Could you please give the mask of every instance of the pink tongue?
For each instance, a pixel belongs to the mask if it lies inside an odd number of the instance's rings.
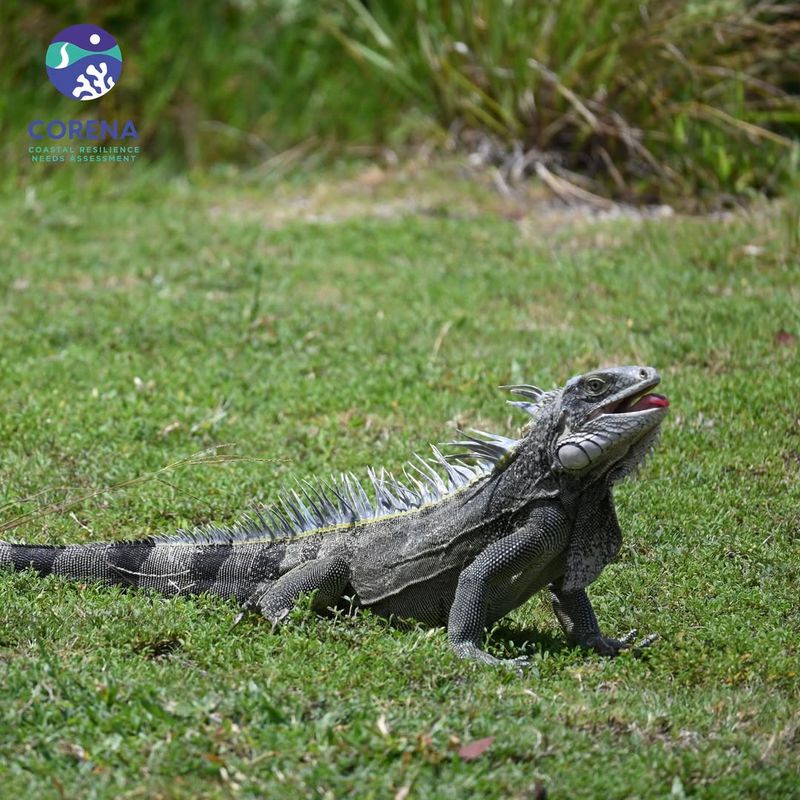
[[[665,396],[656,394],[648,394],[641,398],[633,405],[625,411],[633,412],[651,409],[661,407],[669,407],[669,401]]]

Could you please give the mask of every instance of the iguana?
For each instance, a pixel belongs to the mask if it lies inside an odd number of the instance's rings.
[[[303,594],[314,593],[311,607],[320,612],[348,603],[397,620],[412,619],[431,626],[446,625],[450,642],[458,656],[490,664],[524,665],[525,659],[497,659],[481,646],[487,627],[548,586],[556,616],[569,642],[610,656],[633,644],[635,631],[619,640],[602,635],[585,589],[617,554],[622,542],[611,493],[613,484],[634,472],[654,445],[669,404],[666,397],[650,392],[661,380],[652,367],[629,366],[598,370],[570,379],[561,389],[546,391],[527,385],[504,386],[523,400],[509,401],[532,417],[517,440],[475,430],[454,443],[461,450],[448,456],[432,446],[433,458],[406,464],[401,481],[384,471],[369,471],[370,492],[349,472],[329,481],[299,481],[273,505],[260,508],[233,527],[207,527],[134,541],[58,546],[0,543],[0,566],[156,590],[168,596],[206,592],[237,599],[243,609],[258,609],[276,627]]]

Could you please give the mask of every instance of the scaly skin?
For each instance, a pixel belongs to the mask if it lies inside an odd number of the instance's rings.
[[[332,485],[299,484],[276,504],[232,529],[213,528],[131,542],[46,546],[0,543],[0,565],[155,590],[169,596],[207,592],[237,599],[243,609],[257,608],[274,626],[279,625],[302,595],[314,592],[313,608],[321,612],[345,602],[397,620],[413,619],[431,626],[446,625],[453,650],[462,658],[520,668],[526,659],[497,659],[482,649],[486,628],[548,586],[556,616],[569,642],[608,656],[633,645],[635,631],[620,639],[603,636],[585,589],[617,554],[622,539],[610,494],[614,483],[635,471],[653,446],[668,405],[666,398],[648,393],[660,380],[650,367],[617,367],[577,376],[560,389],[547,393],[529,386],[509,387],[527,400],[514,402],[533,417],[519,441],[485,434],[456,443],[467,452],[445,457],[434,448],[436,471],[424,465],[400,482],[382,472],[370,475],[373,500],[352,476],[343,476]],[[480,459],[489,466],[473,467],[460,458]]]

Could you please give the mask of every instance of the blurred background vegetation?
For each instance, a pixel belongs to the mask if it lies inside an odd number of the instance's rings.
[[[345,156],[403,155],[421,148],[458,150],[495,169],[500,180],[511,183],[535,174],[552,188],[580,197],[585,192],[632,202],[670,202],[687,207],[719,207],[757,193],[780,194],[798,176],[800,119],[800,4],[723,0],[562,0],[556,3],[506,0],[427,0],[378,2],[365,0],[200,0],[190,3],[153,3],[137,0],[102,2],[4,2],[0,14],[0,160],[7,175],[23,181],[34,165],[23,163],[30,119],[134,118],[147,159],[177,170],[226,163],[267,170]],[[49,41],[63,27],[81,22],[97,23],[117,37],[125,59],[120,84],[99,102],[80,105],[60,96],[47,81],[43,58]]]

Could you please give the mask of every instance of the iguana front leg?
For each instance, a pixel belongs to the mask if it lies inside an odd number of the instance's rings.
[[[321,612],[334,605],[341,598],[350,577],[350,568],[346,559],[337,555],[301,563],[276,580],[267,581],[259,585],[244,604],[244,609],[257,607],[272,624],[274,629],[291,610],[301,595],[316,591],[312,607],[316,612]]]
[[[490,599],[495,598],[498,606],[510,609],[515,605],[509,605],[508,598],[517,592],[511,580],[522,573],[542,572],[554,557],[566,547],[569,534],[569,523],[562,510],[555,506],[543,506],[536,509],[523,527],[488,546],[461,572],[448,619],[448,637],[457,654],[463,658],[473,659],[487,664],[520,667],[527,665],[528,658],[499,659],[484,651],[481,647],[487,621],[487,607]],[[521,597],[519,603],[524,602],[528,597]]]
[[[585,590],[581,589],[571,592],[562,592],[560,579],[550,585],[553,610],[569,642],[585,649],[590,649],[604,656],[616,656],[621,650],[632,648],[638,631],[633,630],[620,639],[603,636],[601,632],[590,600]],[[651,634],[636,645],[637,649],[649,646],[657,637]]]

